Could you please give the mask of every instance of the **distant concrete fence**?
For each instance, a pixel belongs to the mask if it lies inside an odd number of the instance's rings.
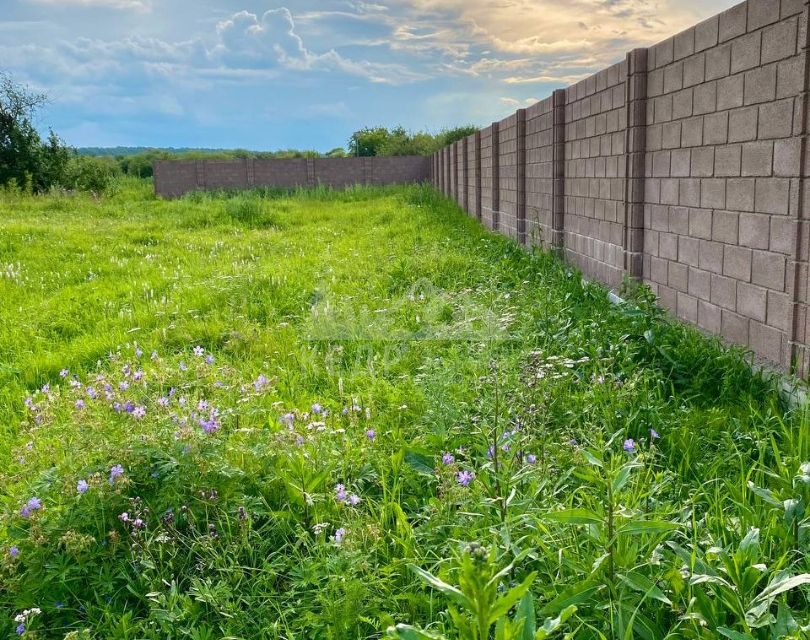
[[[428,181],[430,169],[430,158],[418,156],[396,156],[390,157],[260,159],[249,158],[230,160],[207,160],[185,161],[176,160],[156,161],[154,165],[154,186],[156,194],[165,197],[178,197],[193,191],[232,190],[266,187],[287,188],[325,186],[336,188],[343,188],[354,185],[385,185]]]
[[[808,264],[810,260],[808,120],[808,0],[748,0],[652,47],[632,50],[626,59],[439,151],[431,158],[431,181],[489,228],[524,244],[554,248],[591,278],[616,287],[626,275],[649,284],[663,306],[681,318],[799,374],[810,374]]]

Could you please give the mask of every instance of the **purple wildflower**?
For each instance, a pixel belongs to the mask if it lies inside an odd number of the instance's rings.
[[[19,548],[16,546],[11,546],[8,550],[8,555],[12,558],[14,558],[18,557],[19,553]]]
[[[359,504],[362,500],[358,495],[354,494],[353,494],[349,496],[347,500],[350,505],[355,506]]]
[[[206,364],[211,365],[214,363],[214,359],[213,355],[210,354],[206,356],[205,360]]]
[[[455,458],[453,454],[449,452],[447,452],[443,454],[442,459],[442,463],[445,465],[450,465],[454,463],[455,462]]]
[[[80,399],[76,399],[75,405],[76,409],[81,410],[85,408],[85,404],[84,400]]]
[[[33,497],[28,500],[27,505],[29,509],[34,510],[39,510],[42,506],[41,500],[37,497]]]
[[[194,355],[198,357],[202,357],[203,356],[205,352],[204,348],[198,345],[194,347],[193,351]]]
[[[20,623],[16,628],[16,633],[18,636],[22,636],[25,632],[26,631],[26,627],[24,623]]]
[[[140,347],[136,347],[135,352],[136,357],[140,358],[143,354],[143,352],[141,348]]]
[[[374,429],[370,429],[366,431],[366,436],[370,441],[374,441],[376,437],[376,433]]]
[[[318,415],[322,413],[322,405],[316,402],[312,405],[311,410],[313,414]]]
[[[131,401],[127,401],[124,406],[125,411],[130,414],[134,412],[136,407],[135,406]]]
[[[651,440],[660,439],[661,436],[658,433],[655,429],[650,429],[650,434]]]
[[[78,481],[77,486],[77,491],[79,494],[83,494],[87,492],[89,488],[89,485],[86,480],[82,479]]]
[[[532,465],[536,464],[537,460],[537,458],[535,454],[527,454],[526,459],[527,463]]]
[[[158,355],[157,351],[153,351],[151,354],[151,359],[154,361],[158,359]]]
[[[61,378],[67,378],[69,374],[69,370],[65,368],[66,369],[62,369],[59,374]]]
[[[254,388],[257,392],[262,390],[268,385],[268,380],[264,374],[260,374],[256,380],[253,384]]]
[[[128,513],[129,512],[122,512],[118,517],[120,521],[126,523],[130,521],[130,517]]]
[[[145,375],[144,371],[139,369],[133,374],[133,378],[135,381],[139,381],[143,379]]]
[[[124,475],[124,469],[122,465],[118,464],[112,467],[110,471],[109,478],[109,482],[112,486],[117,479]]]
[[[125,391],[129,389],[129,382],[125,381],[121,381],[119,384],[119,388],[121,391]]]
[[[347,494],[345,490],[345,486],[342,484],[337,484],[335,487],[336,500],[339,502],[343,502],[347,500]]]
[[[634,440],[632,438],[626,439],[623,444],[623,449],[628,452],[634,452],[636,448],[636,444]]]
[[[456,479],[458,484],[465,487],[469,485],[476,475],[472,471],[465,470],[459,471],[456,475]]]
[[[169,406],[170,400],[166,397],[162,397],[157,400],[157,403],[159,406],[164,408]]]
[[[133,410],[132,415],[137,419],[142,419],[146,414],[146,409],[142,406],[138,406]]]
[[[181,361],[179,364],[179,369],[184,372],[187,371],[187,367],[188,368],[184,361]]]
[[[337,544],[341,544],[347,532],[346,532],[345,528],[341,528],[337,529],[333,537],[333,541]]]

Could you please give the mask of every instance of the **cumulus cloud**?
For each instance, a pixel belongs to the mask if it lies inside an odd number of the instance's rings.
[[[365,78],[375,83],[400,84],[417,80],[423,77],[403,65],[380,63],[346,58],[333,49],[320,53],[315,53],[306,47],[303,40],[296,32],[293,15],[286,7],[266,11],[261,17],[247,11],[238,12],[217,25],[218,42],[211,51],[211,57],[229,69],[261,70],[280,67],[296,71],[326,70],[337,71]]]

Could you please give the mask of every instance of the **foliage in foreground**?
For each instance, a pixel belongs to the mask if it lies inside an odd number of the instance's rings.
[[[124,181],[107,199],[55,196],[0,201],[0,293],[7,302],[0,310],[0,412],[8,429],[0,445],[0,634],[37,638],[355,638],[540,639],[544,637],[738,639],[802,638],[808,631],[810,431],[804,410],[786,408],[768,377],[752,373],[743,356],[664,318],[643,294],[621,306],[610,305],[605,292],[543,253],[530,255],[485,231],[428,188],[354,189],[343,192],[196,194],[172,203],[154,200],[146,187]]]

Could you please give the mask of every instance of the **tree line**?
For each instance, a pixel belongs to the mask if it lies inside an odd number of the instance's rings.
[[[443,130],[437,133],[411,132],[400,126],[389,128],[381,126],[365,128],[352,133],[345,148],[339,147],[324,153],[312,150],[289,149],[266,152],[243,150],[123,148],[115,149],[94,148],[76,149],[69,146],[51,129],[44,139],[34,124],[37,114],[47,101],[47,96],[18,83],[8,74],[0,72],[0,188],[30,193],[41,192],[54,188],[102,192],[115,177],[124,175],[142,178],[151,178],[154,161],[164,159],[230,159],[250,157],[266,158],[378,156],[429,155],[441,148],[475,132],[477,127],[470,125]]]

